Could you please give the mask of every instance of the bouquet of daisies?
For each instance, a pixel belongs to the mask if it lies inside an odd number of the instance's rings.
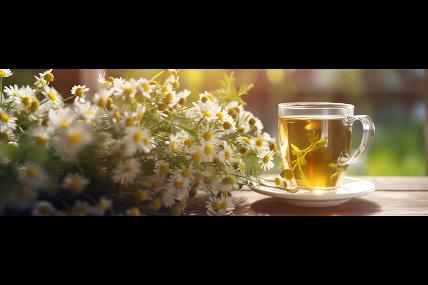
[[[234,205],[231,192],[244,186],[257,182],[262,172],[273,167],[276,146],[274,139],[264,132],[262,123],[250,112],[244,109],[244,102],[241,96],[247,93],[251,85],[235,88],[233,75],[225,75],[221,89],[193,96],[189,90],[180,90],[179,74],[176,70],[163,71],[151,79],[128,79],[99,76],[100,90],[93,95],[86,86],[75,85],[65,99],[51,85],[55,78],[51,69],[38,75],[33,86],[0,86],[0,214],[67,215],[142,215],[165,214],[180,215],[192,197],[202,190],[208,194],[206,205],[208,215],[227,215],[233,211]],[[13,74],[9,69],[0,69],[0,84]]]

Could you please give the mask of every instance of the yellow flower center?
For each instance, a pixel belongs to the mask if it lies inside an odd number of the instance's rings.
[[[235,183],[235,179],[232,177],[227,177],[223,179],[223,184],[228,185],[233,185]]]
[[[113,105],[113,100],[109,98],[108,97],[106,107],[108,110],[112,110],[111,109]]]
[[[252,118],[249,120],[249,124],[252,126],[254,126],[256,122],[254,118]]]
[[[75,192],[79,192],[81,189],[82,185],[82,181],[80,177],[76,176],[75,175],[72,179],[70,186],[71,189]]]
[[[149,139],[145,138],[143,139],[143,143],[145,146],[149,146],[150,142]]]
[[[257,137],[256,143],[257,148],[258,147],[262,147],[263,145],[263,138],[259,137],[258,139]]]
[[[79,133],[75,132],[77,133],[72,133],[67,136],[67,140],[70,145],[74,145],[75,146],[80,145],[81,142],[83,137],[81,133]]]
[[[186,104],[186,98],[183,97],[179,99],[178,103],[182,106]]]
[[[139,208],[135,207],[134,207],[130,209],[128,215],[131,216],[141,216],[141,212]]]
[[[191,174],[189,169],[184,169],[182,172],[182,176],[186,178],[190,177]]]
[[[209,111],[207,110],[202,110],[202,112],[205,116],[209,118],[212,117],[213,114]]]
[[[226,209],[228,208],[228,204],[227,201],[224,201],[220,204],[220,208],[225,210]]]
[[[177,89],[181,86],[180,85],[179,81],[176,81],[173,83],[173,87],[176,89]]]
[[[192,159],[196,162],[200,162],[202,158],[200,152],[196,151],[198,152],[194,152],[192,155]]]
[[[225,151],[224,155],[226,160],[230,160],[231,159],[231,155],[230,151]]]
[[[135,123],[135,121],[133,117],[128,117],[126,120],[125,125],[128,127],[132,127]]]
[[[48,82],[52,82],[54,79],[54,75],[50,72],[49,72],[44,75],[44,79]]]
[[[181,181],[175,181],[174,183],[174,187],[177,189],[183,189],[183,182]]]
[[[0,71],[0,77],[5,77],[7,74],[5,71],[1,70]]]
[[[152,188],[156,189],[160,187],[161,185],[161,181],[157,180],[152,181],[152,185],[151,183]]]
[[[24,105],[24,106],[29,107],[31,104],[31,98],[28,96],[24,96],[23,98],[22,96],[22,101]]]
[[[59,122],[59,126],[63,128],[68,128],[70,125],[71,124],[69,120],[65,119],[61,119]]]
[[[75,94],[77,97],[81,97],[84,96],[85,91],[84,90],[82,87],[80,87],[76,89]]]
[[[209,145],[206,145],[204,148],[204,152],[206,155],[210,155],[212,154],[214,150],[213,146]]]
[[[138,191],[137,194],[137,198],[139,202],[145,202],[148,198],[148,193],[144,191]]]
[[[161,200],[158,198],[157,198],[153,200],[152,205],[155,210],[156,210],[160,209],[161,205]]]
[[[5,113],[0,113],[0,120],[5,123],[8,123],[9,121],[9,116]]]
[[[165,93],[169,91],[169,89],[167,85],[164,85],[162,89],[162,92]]]
[[[223,128],[227,130],[228,130],[232,128],[232,124],[230,122],[226,122],[223,124]]]
[[[31,192],[29,188],[27,187],[23,187],[19,189],[18,194],[18,195],[20,198],[25,200],[31,197]]]
[[[108,77],[107,80],[108,82],[113,83],[114,83],[114,77]]]
[[[150,85],[146,82],[145,81],[142,85],[143,89],[145,92],[149,92],[150,90]]]
[[[208,98],[204,96],[204,97],[201,98],[201,102],[204,103],[206,103],[208,100]]]
[[[245,142],[243,143],[250,144],[250,139],[248,137],[244,137],[241,139]]]
[[[170,92],[169,92],[164,99],[164,102],[167,104],[171,103],[173,99],[173,94]]]
[[[278,187],[279,186],[281,185],[281,181],[280,178],[276,177],[275,179],[275,183]]]
[[[165,174],[163,175],[167,175],[169,173],[170,169],[168,164],[162,164],[159,168],[160,173]]]
[[[32,112],[36,111],[39,107],[40,105],[40,101],[37,99],[35,99],[31,104],[31,110]]]
[[[113,116],[114,119],[119,120],[121,119],[121,115],[119,111],[116,111]]]
[[[184,143],[188,148],[192,147],[193,143],[191,139],[186,139],[184,142]]]
[[[39,176],[39,171],[34,167],[30,166],[26,168],[26,176],[31,179],[37,179]]]
[[[131,87],[127,87],[123,89],[123,93],[126,95],[131,95],[134,91],[135,90]]]
[[[170,143],[170,147],[172,151],[173,152],[177,152],[178,148],[178,144],[176,142],[172,142]]]
[[[105,108],[107,104],[107,99],[103,97],[101,97],[98,101],[98,106],[102,108]]]
[[[208,141],[212,139],[213,138],[213,134],[211,132],[207,132],[203,134],[203,137],[205,141]]]
[[[263,162],[264,164],[268,164],[270,161],[270,157],[271,156],[267,155],[263,157]]]
[[[0,139],[5,141],[9,141],[10,139],[9,134],[6,132],[0,132]]]
[[[271,151],[275,151],[276,147],[276,144],[275,143],[271,143],[269,147],[269,148]]]
[[[180,216],[182,211],[182,208],[178,205],[174,206],[169,209],[171,215],[174,216]]]
[[[224,116],[222,112],[218,112],[220,113],[217,113],[217,116],[221,122],[224,118]]]
[[[52,92],[48,92],[47,95],[47,96],[50,100],[55,101],[57,100],[57,97],[55,92],[51,91]]]
[[[220,210],[221,206],[221,203],[218,201],[214,201],[212,204],[212,208],[216,211]]]
[[[109,208],[110,204],[111,203],[107,203],[109,202],[105,200],[102,200],[97,204],[96,209],[98,212],[103,212],[107,210]]]
[[[235,119],[237,117],[237,113],[236,110],[232,109],[231,109],[229,110],[228,111],[229,115],[233,117]]]
[[[48,141],[47,137],[43,135],[39,135],[35,137],[37,143],[42,146],[46,146]]]
[[[49,205],[44,205],[40,206],[38,210],[39,210],[39,212],[43,215],[49,215],[53,212],[53,208]]]

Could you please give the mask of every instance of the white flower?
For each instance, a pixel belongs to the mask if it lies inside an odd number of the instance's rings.
[[[91,208],[90,204],[88,202],[84,201],[76,201],[72,209],[71,215],[76,216],[86,216],[90,214]]]
[[[49,202],[45,201],[41,201],[37,202],[32,212],[32,215],[35,216],[55,216],[59,214],[58,210]]]
[[[217,114],[221,112],[221,108],[218,104],[210,102],[208,103],[202,103],[198,104],[198,107],[199,111],[203,118],[204,118],[209,122],[213,121],[218,119]]]
[[[227,162],[231,162],[233,158],[234,152],[230,145],[225,141],[224,141],[221,149],[222,149],[219,154],[219,156],[220,162],[224,163]]]
[[[138,160],[134,159],[129,159],[120,163],[116,169],[114,169],[113,174],[113,181],[116,183],[123,184],[121,185],[127,186],[133,183],[141,171],[141,164]]]
[[[16,84],[13,86],[6,86],[4,89],[4,93],[10,97],[18,97],[19,95],[19,90],[20,88]]]
[[[187,100],[187,98],[191,93],[192,92],[186,89],[184,90],[175,94],[177,95],[174,97],[174,101],[170,104],[170,107],[177,105],[177,104],[181,106],[182,107],[186,104]]]
[[[208,92],[206,91],[200,94],[199,95],[199,102],[200,104],[213,103],[217,103],[217,99],[211,94]]]
[[[59,109],[53,110],[55,109],[50,109],[48,115],[50,127],[51,126],[55,128],[68,128],[72,125],[75,120],[75,116],[73,114],[71,109],[69,108],[62,108],[64,109]]]
[[[66,129],[61,130],[58,135],[53,142],[54,147],[58,154],[65,159],[73,159],[76,154],[83,148],[92,141],[92,135],[88,128],[84,125],[79,123],[80,124],[75,124]]]
[[[189,180],[184,178],[180,172],[174,172],[168,180],[167,186],[166,186],[168,191],[173,191],[175,194],[175,198],[180,201],[184,199],[189,197],[189,189],[190,191],[189,184]]]
[[[46,72],[39,73],[39,77],[44,79],[47,82],[52,82],[54,79],[54,75],[52,73],[53,69],[49,69],[49,70],[44,71]]]
[[[42,77],[33,76],[37,79],[36,80],[34,84],[37,88],[41,89],[47,86],[48,82]]]
[[[166,207],[171,207],[175,202],[176,193],[171,189],[163,189],[161,197],[161,201],[163,206]]]
[[[238,188],[238,183],[237,179],[233,176],[229,176],[221,179],[217,184],[217,189],[223,191],[229,191],[229,192]]]
[[[85,177],[77,173],[73,174],[68,174],[65,178],[62,185],[63,188],[72,190],[74,193],[78,193],[82,192],[89,182],[89,180]]]
[[[145,153],[149,153],[154,147],[151,136],[151,133],[149,129],[134,127],[129,130],[129,133],[126,140],[126,146],[128,154],[131,155],[138,151],[142,151]]]
[[[252,150],[254,149],[253,145],[251,143],[251,139],[250,139],[246,136],[239,136],[236,138],[236,142],[243,147],[247,149]]]
[[[111,91],[104,89],[94,95],[93,101],[98,107],[102,108],[106,108],[111,100],[110,97],[112,95]]]
[[[51,131],[51,129],[49,128],[38,126],[30,131],[30,132],[32,136],[35,140],[37,144],[43,147],[46,147],[48,144],[49,138]]]
[[[270,169],[274,167],[274,163],[272,161],[274,157],[275,152],[267,150],[269,151],[264,151],[257,155],[259,158],[259,163],[262,164],[261,168],[265,171]]]
[[[30,109],[33,113],[35,111],[39,108],[40,104],[40,101],[36,98],[35,93],[36,95],[36,90],[33,89],[29,86],[25,86],[27,87],[22,87],[17,91],[16,96],[10,96],[8,99],[9,102],[14,102],[15,106],[16,106],[18,111],[26,110]]]
[[[14,74],[12,72],[10,69],[0,69],[0,78],[3,78],[8,77]]]
[[[168,176],[171,170],[170,169],[169,163],[165,161],[156,161],[155,166],[154,172],[160,177],[164,177]]]
[[[209,201],[206,202],[207,214],[211,216],[217,216],[228,215],[232,213],[232,212],[235,208],[232,198],[229,196],[222,195],[219,197],[211,197],[210,196]]]
[[[138,82],[138,86],[144,97],[149,98],[154,89],[153,90],[153,86],[151,85],[149,80],[142,78],[137,81]]]
[[[98,77],[97,81],[102,84],[107,88],[109,88],[113,86],[114,82],[114,78],[112,77],[110,77],[106,79],[105,77],[105,73],[101,73],[103,74],[99,74]]]
[[[6,126],[7,127],[13,130],[16,129],[17,124],[16,123],[17,118],[9,114],[3,109],[0,106],[0,125]]]
[[[14,139],[15,137],[11,128],[6,125],[0,124],[0,141],[2,141],[9,142],[9,141]]]
[[[221,128],[223,132],[224,135],[228,135],[232,133],[235,133],[237,130],[235,121],[229,114],[221,112],[220,114],[222,114],[221,122]]]
[[[62,105],[63,103],[63,101],[61,95],[52,87],[46,87],[42,92],[43,95],[48,99],[47,104],[49,104],[49,106],[57,107]]]
[[[100,199],[100,200],[96,206],[91,208],[90,213],[91,214],[97,216],[104,216],[107,210],[108,211],[111,207],[113,202],[110,200],[104,197]]]
[[[80,102],[84,101],[86,94],[89,90],[90,89],[85,86],[87,85],[74,85],[71,90],[71,94],[76,96],[76,99]]]
[[[89,122],[94,122],[98,117],[99,111],[99,107],[95,105],[93,105],[89,102],[81,103],[75,102],[75,107],[76,105],[78,114],[82,115],[86,122],[91,123]]]
[[[121,78],[117,79],[115,79],[114,84],[113,94],[116,96],[121,97],[119,96],[124,96],[127,98],[132,100],[137,92],[137,89],[138,85],[136,81],[132,79],[128,81],[124,80]]]
[[[26,162],[23,166],[18,167],[17,172],[18,170],[18,175],[21,181],[26,185],[34,189],[40,189],[46,187],[49,181],[48,182],[48,177],[44,170],[43,171],[42,167],[37,164],[33,162],[29,161],[30,162]]]

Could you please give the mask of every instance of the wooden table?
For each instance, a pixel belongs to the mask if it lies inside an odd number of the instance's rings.
[[[428,215],[428,177],[377,177],[357,177],[373,182],[376,187],[376,191],[365,197],[353,199],[346,203],[338,206],[325,208],[305,208],[286,206],[276,199],[256,193],[250,190],[237,191],[233,192],[236,208],[233,215],[256,216],[274,216],[291,215],[304,216],[309,215],[338,216],[352,216],[375,215],[387,216],[390,215]],[[206,197],[203,193],[194,198],[186,211],[186,215],[205,215],[205,205]]]

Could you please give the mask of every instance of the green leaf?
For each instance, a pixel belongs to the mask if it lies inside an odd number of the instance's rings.
[[[220,101],[227,104],[232,101],[236,101],[243,105],[247,104],[245,102],[241,97],[242,96],[248,94],[249,90],[253,87],[253,84],[245,84],[239,87],[239,90],[235,85],[236,79],[233,72],[229,74],[224,74],[224,77],[221,83],[222,88],[218,89],[213,92],[213,95],[217,97]]]

